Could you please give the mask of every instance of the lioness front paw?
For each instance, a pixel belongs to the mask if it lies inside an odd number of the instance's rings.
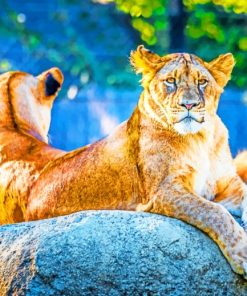
[[[243,275],[243,276],[247,281],[247,241],[245,245],[244,243],[244,247],[241,247],[241,249],[236,249],[232,257],[232,260],[229,260],[233,270],[237,273]]]

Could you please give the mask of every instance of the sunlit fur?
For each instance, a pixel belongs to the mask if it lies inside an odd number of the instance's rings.
[[[35,77],[27,73],[17,71],[13,72],[9,72],[0,76],[0,224],[17,222],[25,220],[23,215],[26,211],[28,194],[32,185],[34,184],[44,166],[51,160],[59,156],[65,153],[55,149],[47,145],[48,138],[47,136],[50,125],[51,110],[57,91],[54,95],[46,96],[46,78],[48,74],[52,75],[61,85],[63,81],[63,76],[60,70],[55,67]]]
[[[247,268],[247,236],[244,230],[232,217],[229,212],[241,215],[246,223],[246,187],[237,175],[229,149],[227,129],[216,114],[219,97],[230,76],[235,61],[231,54],[222,55],[208,64],[197,57],[187,54],[174,54],[161,57],[140,46],[131,54],[131,62],[137,72],[142,74],[143,92],[136,108],[130,118],[117,127],[111,135],[95,143],[68,153],[57,150],[44,143],[49,120],[47,109],[37,108],[37,99],[43,104],[47,103],[44,91],[44,76],[38,79],[27,74],[22,74],[23,79],[17,79],[18,75],[9,74],[8,79],[3,79],[0,88],[1,93],[2,121],[0,136],[0,224],[40,219],[69,214],[81,210],[102,209],[139,210],[162,214],[182,220],[195,226],[205,232],[216,242],[235,271],[246,276]],[[58,71],[53,73],[57,80],[62,81]],[[169,88],[172,80],[176,81],[176,88]],[[182,120],[189,113],[192,119]],[[196,103],[192,108],[187,106],[192,102]],[[199,92],[199,85],[204,86]],[[20,108],[25,105],[25,112]],[[208,79],[205,85],[203,78]],[[16,120],[21,114],[21,120]],[[39,118],[40,123],[34,118]]]
[[[237,172],[241,178],[246,184],[247,182],[247,151],[245,150],[238,154],[234,160],[235,166],[236,164]]]

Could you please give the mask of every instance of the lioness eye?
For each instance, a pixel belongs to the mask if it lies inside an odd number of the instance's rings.
[[[205,87],[208,82],[206,79],[199,79],[198,82],[199,86],[202,86],[203,87],[204,85]]]
[[[164,82],[166,83],[164,84],[171,85],[175,84],[176,81],[175,78],[171,77],[168,77]]]

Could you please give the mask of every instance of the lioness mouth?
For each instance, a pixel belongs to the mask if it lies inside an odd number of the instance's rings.
[[[186,123],[191,123],[193,120],[199,123],[203,123],[204,122],[204,118],[203,118],[200,120],[197,119],[189,115],[187,115],[187,116],[178,121],[177,123],[179,123],[183,121]]]

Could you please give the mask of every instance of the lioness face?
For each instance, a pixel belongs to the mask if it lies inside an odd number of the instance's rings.
[[[48,131],[50,126],[51,114],[51,110],[55,97],[63,82],[63,76],[61,72],[58,68],[53,68],[35,77],[27,73],[21,72],[13,72],[9,80],[9,91],[14,113],[13,116],[15,123],[19,130],[31,135],[44,142],[48,142]]]
[[[169,125],[173,126],[176,131],[181,134],[196,133],[203,127],[206,119],[206,112],[214,112],[215,108],[213,90],[216,87],[215,82],[212,76],[204,66],[191,55],[187,54],[182,54],[173,57],[171,61],[164,65],[157,73],[150,83],[149,86],[150,93],[153,99],[160,105],[160,109],[164,111],[164,119]]]
[[[223,87],[229,78],[234,65],[234,61],[231,54],[224,55],[215,60],[210,63],[206,63],[194,55],[186,54],[172,54],[162,57],[148,51],[141,46],[131,55],[131,61],[137,71],[143,73],[143,84],[145,91],[141,107],[147,115],[167,128],[172,128],[178,133],[183,135],[191,133],[193,134],[198,132],[209,122],[209,118],[216,113],[218,103],[218,99]]]

